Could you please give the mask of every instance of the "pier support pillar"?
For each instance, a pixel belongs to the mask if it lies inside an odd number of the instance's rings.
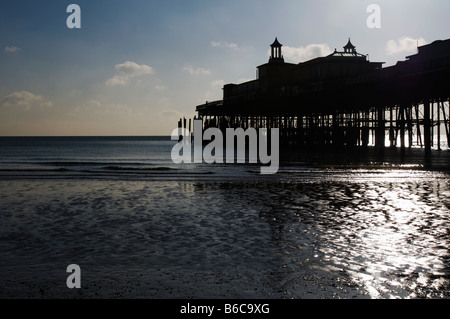
[[[428,99],[424,104],[424,135],[425,153],[430,155],[431,151],[431,132],[430,111],[430,102]]]
[[[449,122],[447,119],[446,111],[445,108],[445,104],[443,100],[442,102],[442,106],[443,120],[446,134],[447,138],[448,147],[450,148],[450,137]],[[450,113],[450,100],[449,102],[449,115]]]
[[[405,108],[402,104],[400,107],[399,125],[400,127],[400,141],[401,149],[405,149],[406,144],[405,143]]]
[[[441,140],[441,131],[440,133],[441,128],[440,109],[440,101],[438,101],[437,104],[437,146],[439,151],[441,151],[441,144],[440,146]]]
[[[384,148],[385,146],[385,118],[384,109],[383,107],[379,107],[378,109],[377,107],[377,124],[375,140],[375,145],[380,148]]]

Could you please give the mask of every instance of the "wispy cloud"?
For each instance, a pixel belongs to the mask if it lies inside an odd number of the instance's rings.
[[[69,93],[69,97],[71,98],[75,98],[81,96],[82,94],[82,92],[81,91],[76,89],[72,89]]]
[[[116,65],[115,67],[118,71],[126,76],[134,77],[137,76],[148,74],[153,74],[154,72],[152,68],[150,66],[146,65],[140,65],[134,62],[127,61],[126,63]]]
[[[223,80],[216,80],[212,82],[211,81],[211,85],[214,87],[223,87],[225,85],[225,81]]]
[[[8,54],[15,54],[21,51],[21,49],[17,47],[13,46],[7,46],[4,48],[4,52]]]
[[[128,78],[126,77],[117,75],[112,78],[108,79],[105,84],[110,87],[116,86],[121,85],[119,86],[124,86],[127,84],[128,80]]]
[[[85,113],[94,114],[103,114],[101,115],[110,114],[114,114],[125,115],[132,114],[133,110],[125,104],[112,103],[108,102],[104,102],[93,99],[88,101],[87,101],[80,105],[76,107],[73,111],[68,114],[70,115],[81,114]]]
[[[1,106],[4,107],[24,107],[27,111],[35,107],[44,108],[48,108],[53,106],[53,102],[45,100],[42,96],[33,94],[33,93],[26,91],[16,91],[6,96],[2,99]]]
[[[392,55],[402,53],[413,53],[417,51],[417,47],[419,46],[426,45],[427,43],[424,38],[418,38],[416,39],[408,37],[403,37],[397,40],[391,40],[387,42],[386,49],[387,54]]]
[[[311,44],[304,47],[294,48],[296,47],[283,46],[283,54],[284,58],[293,62],[298,63],[302,62],[319,57],[327,56],[333,52],[327,44]]]
[[[154,88],[159,91],[168,90],[168,87],[160,84],[157,84]]]
[[[226,48],[237,49],[238,47],[238,45],[237,44],[224,41],[211,41],[210,45],[212,46],[210,47],[221,48]]]
[[[199,67],[194,69],[192,66],[188,65],[188,66],[183,67],[183,71],[187,72],[192,75],[209,75],[211,74],[210,70]]]
[[[168,109],[160,111],[160,115],[167,118],[174,118],[178,119],[183,117],[183,114],[180,112],[176,110],[171,109]]]
[[[116,65],[115,68],[119,73],[119,74],[109,79],[105,83],[106,85],[111,87],[116,86],[124,86],[128,84],[132,78],[139,77],[145,75],[155,74],[153,68],[147,65],[140,65],[134,62],[126,61],[125,63]]]

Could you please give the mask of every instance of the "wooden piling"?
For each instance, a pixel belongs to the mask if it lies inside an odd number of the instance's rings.
[[[446,115],[445,104],[442,100],[442,108],[444,124],[445,129],[447,138],[448,146],[450,149],[450,135],[449,122],[447,117]],[[450,112],[450,101],[448,101],[449,105],[449,114]],[[450,117],[450,114],[449,115]]]
[[[425,153],[430,155],[431,151],[431,133],[430,112],[430,101],[426,100],[424,104],[424,135]]]
[[[441,128],[440,111],[441,113],[440,102],[439,100],[437,103],[437,143],[438,151],[441,151],[441,144],[440,146],[441,140],[440,142],[441,136],[441,131],[440,133]]]

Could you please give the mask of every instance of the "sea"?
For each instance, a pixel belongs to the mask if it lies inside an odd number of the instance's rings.
[[[0,137],[0,299],[80,298],[123,299],[221,298],[240,299],[448,299],[450,295],[450,151],[443,142],[441,150],[433,149],[429,156],[421,148],[395,149],[281,149],[279,171],[275,174],[263,175],[260,171],[261,164],[189,164],[174,164],[170,154],[176,142],[167,137]],[[80,288],[69,288],[70,265],[79,265]]]

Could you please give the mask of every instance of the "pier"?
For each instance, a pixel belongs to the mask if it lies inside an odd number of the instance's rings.
[[[299,148],[312,147],[328,147],[333,148],[374,146],[379,148],[390,147],[410,148],[421,147],[428,153],[434,148],[441,149],[441,141],[446,141],[450,149],[450,40],[440,40],[418,48],[418,52],[393,66],[383,68],[383,62],[370,62],[367,55],[358,53],[350,39],[341,51],[335,50],[332,54],[296,64],[285,62],[282,53],[282,45],[276,38],[271,47],[271,54],[268,62],[257,67],[257,76],[255,80],[239,84],[228,84],[223,87],[223,99],[219,101],[207,102],[196,107],[197,119],[203,119],[203,129],[214,127],[223,130],[230,128],[268,128],[279,128],[281,145]],[[177,125],[191,130],[191,120],[181,119]]]

